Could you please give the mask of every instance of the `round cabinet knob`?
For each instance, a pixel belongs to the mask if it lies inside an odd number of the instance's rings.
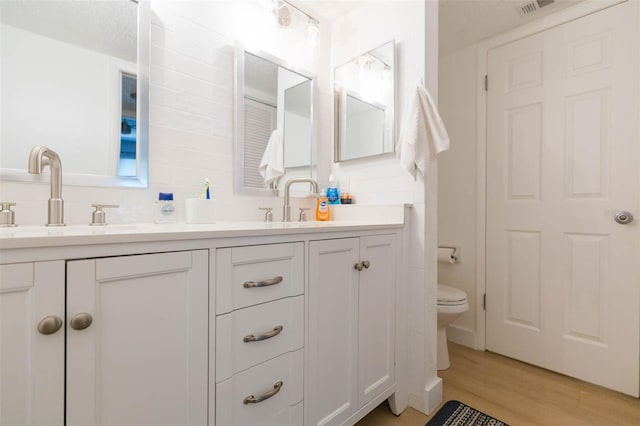
[[[71,318],[70,324],[71,328],[75,330],[83,330],[87,328],[91,325],[92,321],[92,316],[88,313],[78,313]]]
[[[362,271],[363,267],[363,266],[362,262],[361,262],[354,264],[354,269],[359,270],[357,271]]]
[[[37,328],[39,333],[44,335],[48,335],[56,333],[62,326],[63,322],[61,318],[53,315],[49,315],[42,319],[38,324]]]
[[[632,222],[634,218],[630,211],[619,211],[615,213],[614,218],[615,221],[620,224],[628,224]]]
[[[368,269],[370,266],[370,262],[367,260],[366,260],[362,262],[363,267],[366,269]]]

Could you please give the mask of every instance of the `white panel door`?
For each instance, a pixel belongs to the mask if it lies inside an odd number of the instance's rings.
[[[307,352],[307,368],[305,376],[305,424],[322,425],[334,425],[341,424],[346,420],[359,408],[357,383],[358,333],[357,315],[358,311],[358,284],[359,272],[353,267],[358,261],[359,238],[354,238],[320,241],[312,241],[309,245],[308,338],[305,348]]]
[[[614,221],[614,212],[627,209],[640,219],[639,176],[638,1],[631,1],[491,50],[488,57],[489,73],[487,155],[487,315],[487,349],[638,397],[640,345],[640,228],[637,221],[623,226]]]
[[[73,261],[67,263],[67,424],[72,425],[187,425],[207,423],[208,345],[208,250],[179,252]],[[74,329],[74,318],[84,314],[92,315],[93,321],[86,329]]]
[[[0,265],[0,425],[62,425],[64,421],[64,305],[64,261]]]
[[[360,274],[358,305],[358,381],[359,406],[363,406],[381,393],[395,382],[395,306],[396,250],[395,235],[381,235],[360,238],[360,260],[366,264]]]

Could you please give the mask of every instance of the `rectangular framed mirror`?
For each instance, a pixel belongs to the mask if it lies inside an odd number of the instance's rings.
[[[335,135],[334,162],[339,162],[381,155],[394,152],[395,67],[395,44],[393,40],[362,54],[335,69],[334,81]]]
[[[241,45],[237,45],[235,55],[236,78],[235,83],[235,138],[234,185],[236,193],[256,195],[277,196],[287,180],[294,177],[312,177],[314,172],[316,123],[315,116],[315,78],[311,73],[289,65],[283,60],[267,53],[248,49]]]
[[[28,154],[33,146],[44,145],[57,152],[62,161],[63,181],[64,185],[135,187],[148,187],[149,45],[150,6],[148,0],[116,0],[97,2],[58,0],[3,0],[0,4],[1,77],[0,176],[3,180],[33,182],[49,180],[45,176],[27,174]]]

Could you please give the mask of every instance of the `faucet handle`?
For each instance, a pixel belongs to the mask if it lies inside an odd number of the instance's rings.
[[[92,222],[89,224],[92,226],[103,226],[107,225],[106,220],[106,213],[101,209],[106,208],[116,208],[120,207],[119,205],[107,204],[97,204],[91,204],[96,210],[92,212]]]
[[[270,223],[273,221],[273,217],[272,208],[258,208],[258,210],[265,211],[265,215],[264,220],[265,223]]]
[[[16,205],[16,202],[0,202],[0,227],[13,227],[17,226],[15,223],[15,212],[10,208]]]
[[[306,222],[307,220],[306,211],[311,210],[308,208],[299,208],[299,222]]]

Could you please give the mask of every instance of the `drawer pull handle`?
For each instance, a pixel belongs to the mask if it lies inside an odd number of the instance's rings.
[[[248,281],[243,284],[244,289],[245,288],[249,288],[262,287],[271,286],[279,283],[283,281],[283,277],[281,276],[276,276],[276,277],[269,279],[261,281],[256,282],[252,281]]]
[[[272,397],[278,393],[281,389],[283,385],[283,381],[279,381],[273,385],[273,389],[266,392],[260,396],[256,398],[255,396],[251,395],[246,397],[243,401],[244,405],[248,404],[259,403]]]
[[[255,342],[265,340],[276,336],[281,333],[283,329],[283,325],[278,325],[271,331],[261,334],[257,336],[253,335],[253,334],[245,336],[243,340],[246,343],[251,342]]]

